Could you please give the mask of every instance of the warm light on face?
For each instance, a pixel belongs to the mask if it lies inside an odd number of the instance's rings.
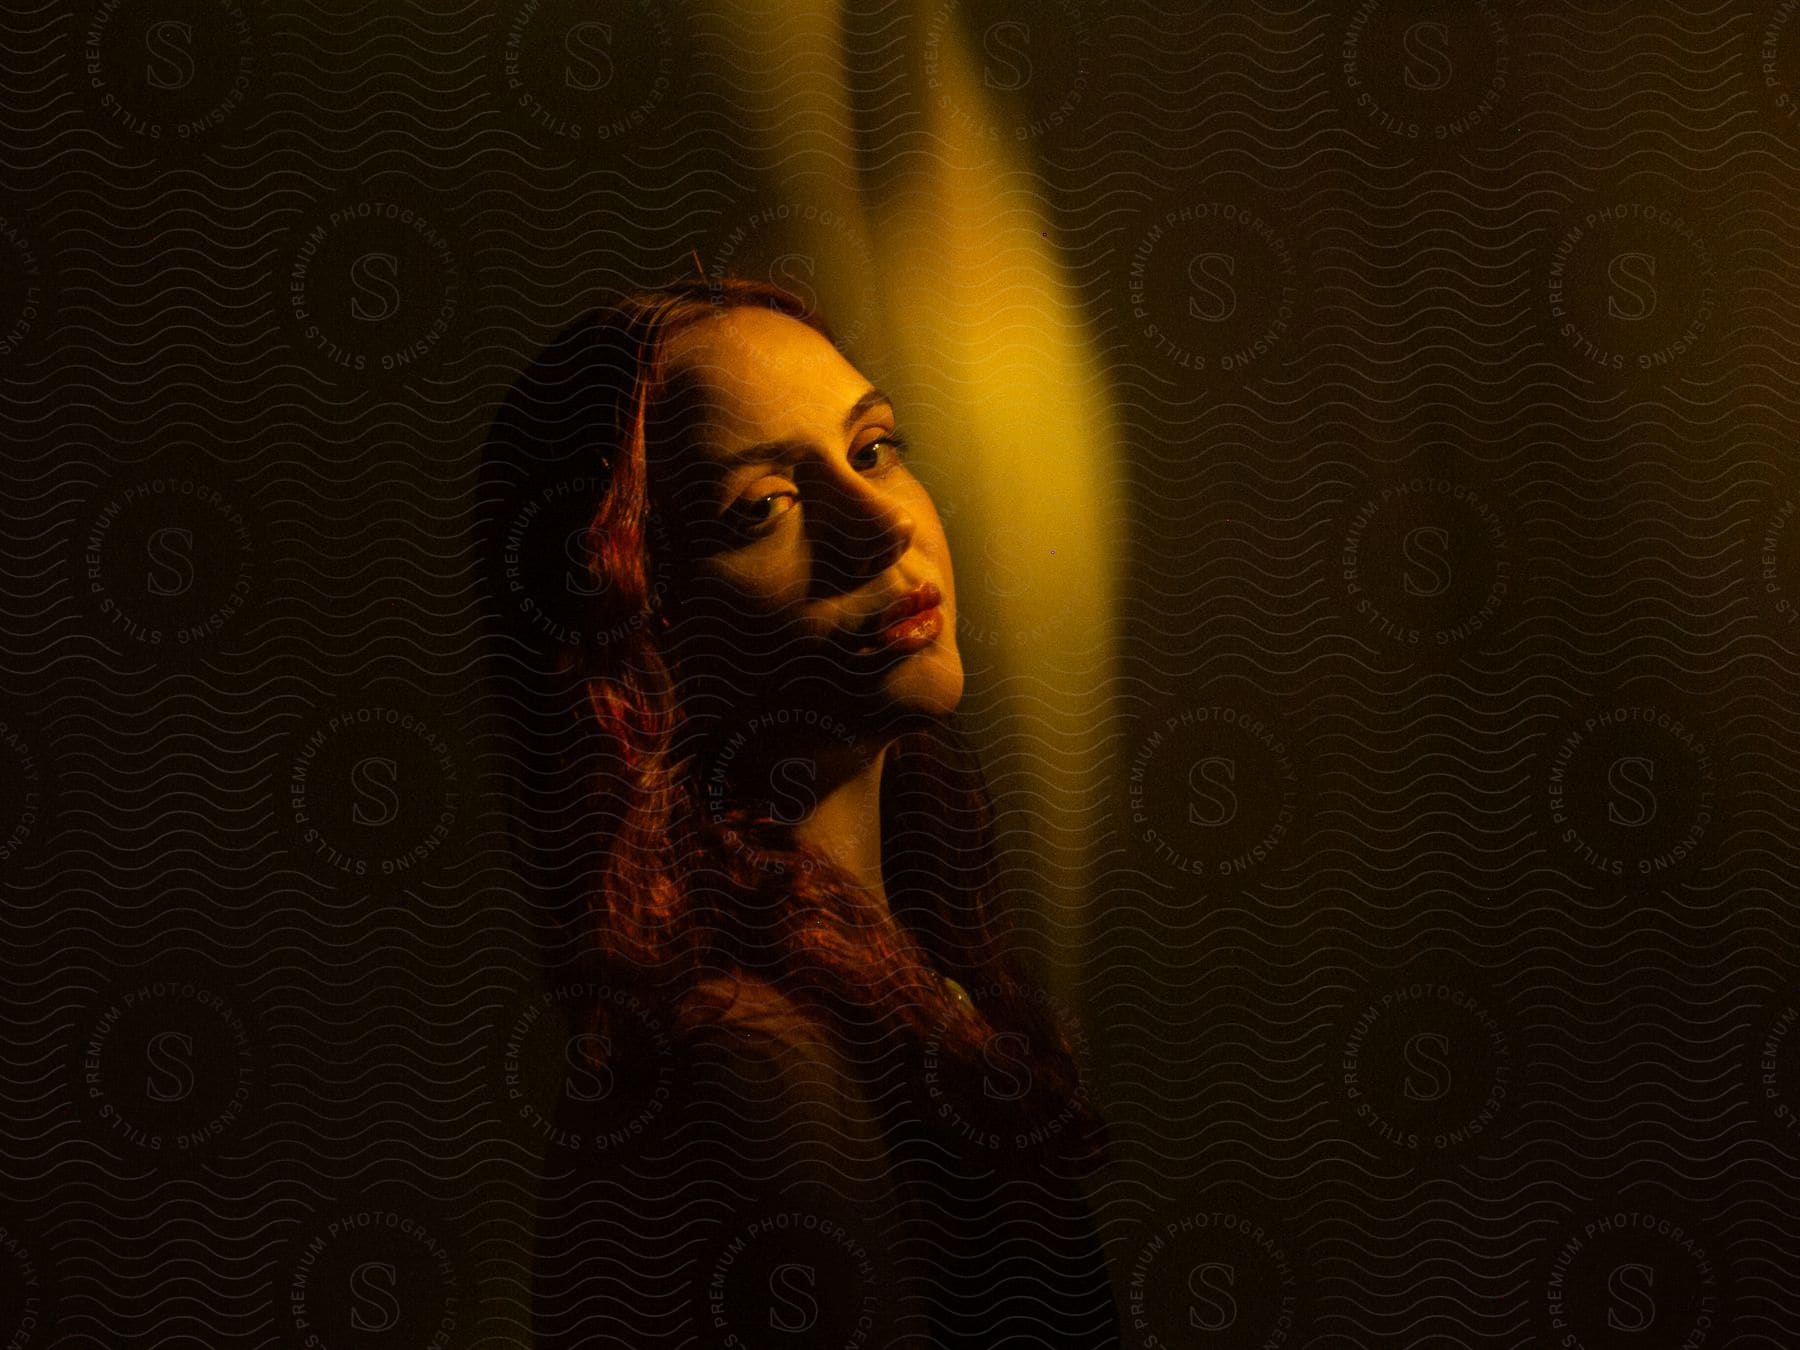
[[[661,467],[680,488],[677,515],[692,581],[683,624],[688,638],[704,647],[716,673],[729,669],[746,704],[792,693],[792,680],[833,683],[838,700],[939,715],[954,709],[962,694],[963,670],[956,642],[954,581],[946,536],[931,496],[907,464],[907,439],[893,403],[814,329],[782,313],[735,307],[676,336],[669,353],[685,415],[681,462]],[[940,631],[923,644],[854,642],[885,607],[928,582],[940,590]]]

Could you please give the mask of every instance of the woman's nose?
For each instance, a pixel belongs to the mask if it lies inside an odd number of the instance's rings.
[[[835,589],[851,589],[890,568],[907,552],[917,527],[910,510],[890,488],[847,468],[817,485],[821,503],[813,518],[819,524],[812,540],[820,582]]]

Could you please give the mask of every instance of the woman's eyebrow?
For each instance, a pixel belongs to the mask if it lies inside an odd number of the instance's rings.
[[[776,440],[728,451],[718,457],[719,463],[728,468],[751,462],[769,462],[780,459],[802,447],[802,443],[791,440]],[[842,423],[843,432],[848,435],[864,415],[873,408],[884,405],[893,407],[893,399],[881,389],[871,387],[857,399],[845,414]]]
[[[880,389],[871,387],[848,410],[843,420],[842,429],[847,434],[853,430],[856,424],[865,413],[875,407],[885,405],[892,407],[892,399]]]

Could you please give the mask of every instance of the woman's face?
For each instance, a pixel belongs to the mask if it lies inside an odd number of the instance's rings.
[[[738,698],[750,703],[825,704],[852,714],[947,713],[960,701],[965,677],[956,644],[954,582],[946,538],[931,497],[906,464],[894,408],[819,332],[787,315],[762,308],[729,308],[670,339],[671,389],[667,428],[651,427],[653,495],[671,519],[683,577],[671,609],[677,660],[728,680]],[[926,612],[880,634],[876,628],[883,611],[928,587],[937,588],[937,623]],[[654,447],[665,443],[683,447],[658,461]]]

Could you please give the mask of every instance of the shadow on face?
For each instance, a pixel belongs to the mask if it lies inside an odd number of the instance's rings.
[[[671,377],[646,426],[653,509],[664,512],[677,561],[669,608],[668,655],[689,695],[740,713],[775,703],[828,708],[865,723],[947,714],[960,699],[964,677],[955,641],[954,583],[947,542],[931,496],[908,467],[894,406],[818,330],[779,312],[739,307],[723,311],[670,340]],[[901,650],[868,641],[870,627],[885,608],[928,584],[940,593],[941,633],[922,648]]]

